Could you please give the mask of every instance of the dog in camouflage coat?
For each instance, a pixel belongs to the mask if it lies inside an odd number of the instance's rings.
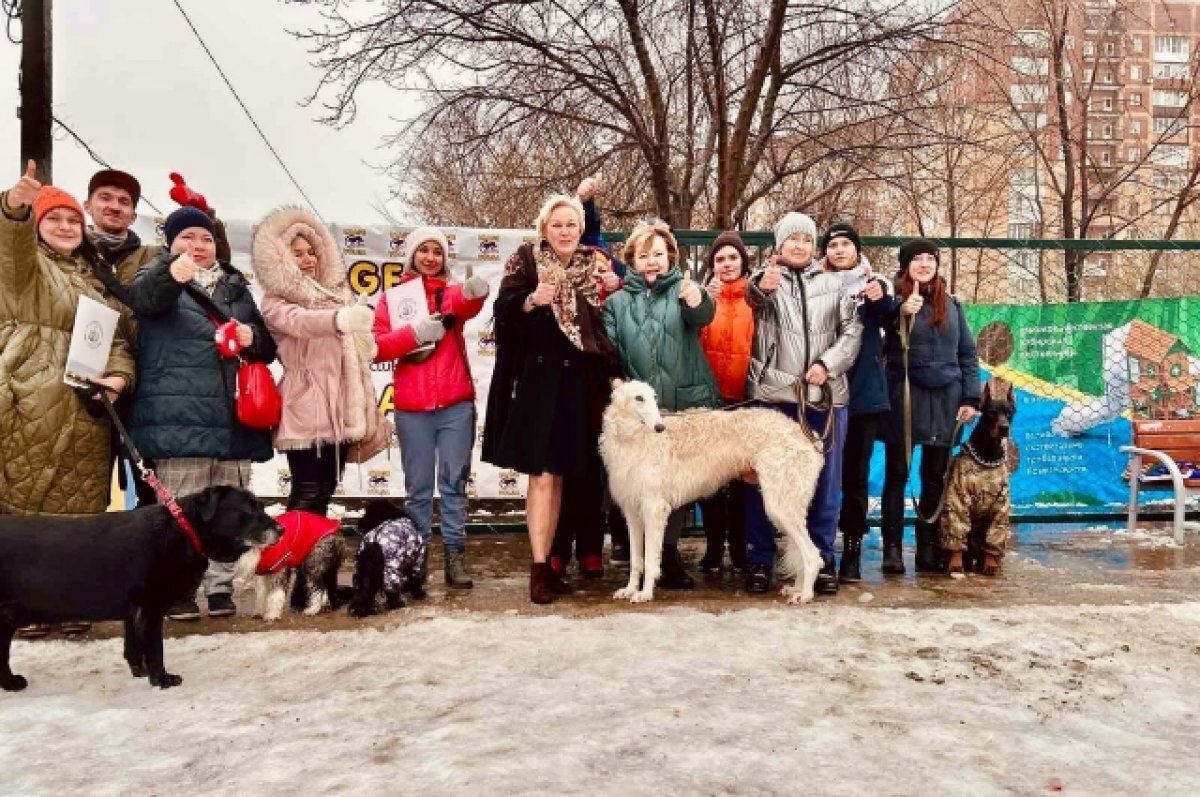
[[[946,492],[946,500],[940,526],[941,546],[949,555],[948,572],[953,577],[963,577],[967,568],[989,576],[999,575],[1002,559],[1011,536],[1011,504],[1010,475],[1016,468],[1019,453],[1010,438],[1012,420],[1016,410],[1013,384],[993,377],[983,386],[979,421],[960,453],[952,461]]]
[[[426,565],[428,548],[415,524],[402,506],[386,500],[379,500],[368,503],[358,527],[363,536],[356,558],[353,586],[354,593],[349,606],[350,615],[362,617],[406,606],[401,592],[407,591],[415,598],[424,597],[422,572]]]

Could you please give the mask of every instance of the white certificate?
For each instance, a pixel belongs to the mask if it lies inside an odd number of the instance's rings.
[[[78,302],[77,311],[68,353],[64,381],[68,386],[89,387],[89,378],[103,377],[105,373],[116,328],[120,315],[117,311],[102,303],[82,295]]]
[[[386,291],[391,329],[396,330],[430,316],[422,278],[417,278],[409,280]]]

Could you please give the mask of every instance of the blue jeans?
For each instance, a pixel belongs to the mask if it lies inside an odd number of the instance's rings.
[[[467,507],[466,487],[469,474],[475,434],[475,406],[473,401],[466,400],[438,410],[425,412],[408,412],[396,410],[394,414],[407,495],[406,506],[427,544],[430,540],[435,470],[438,493],[441,500],[441,532],[445,549],[461,553],[466,543],[465,526]]]
[[[830,439],[825,443],[825,460],[807,516],[809,536],[825,558],[833,557],[837,528],[837,520],[842,477],[843,455],[848,419],[848,408],[834,406],[834,421]],[[775,531],[765,511],[761,490],[757,485],[747,485],[745,497],[747,560],[750,565],[773,565],[776,551]],[[826,421],[826,413],[810,409],[805,415],[809,426],[818,432],[823,429]],[[764,404],[769,408],[782,412],[795,420],[798,413],[798,404]]]

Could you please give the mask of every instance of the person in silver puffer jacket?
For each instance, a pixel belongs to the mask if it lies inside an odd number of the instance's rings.
[[[821,552],[824,564],[815,587],[819,594],[835,594],[838,588],[834,556],[843,449],[848,419],[849,388],[846,375],[855,361],[861,342],[862,329],[852,297],[845,292],[840,278],[819,268],[812,256],[817,237],[815,223],[806,215],[793,212],[784,215],[775,226],[776,251],[769,264],[752,275],[747,285],[746,300],[755,311],[755,332],[745,395],[797,419],[800,411],[796,385],[806,383],[809,402],[820,398],[816,387],[829,382],[834,407],[824,410],[808,407],[804,419],[813,429],[824,429],[830,410],[834,416],[831,437],[826,441],[825,460],[808,516],[810,536]],[[749,570],[746,581],[746,592],[768,592],[775,553],[774,530],[766,515],[759,489],[747,490],[746,525]]]

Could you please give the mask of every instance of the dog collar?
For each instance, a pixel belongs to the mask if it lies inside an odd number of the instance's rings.
[[[1008,458],[1007,454],[1008,450],[1007,442],[1002,442],[1001,447],[1001,456],[995,460],[986,460],[979,455],[968,440],[962,445],[972,459],[983,468],[992,469],[1006,465]]]

